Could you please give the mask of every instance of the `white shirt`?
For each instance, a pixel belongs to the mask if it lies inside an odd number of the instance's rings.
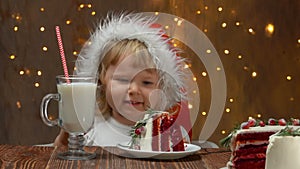
[[[128,126],[120,123],[114,119],[115,118],[110,117],[106,120],[101,116],[96,116],[95,119],[94,128],[85,135],[86,141],[86,145],[93,146],[115,146],[120,143],[129,143],[131,139],[129,135],[130,129],[131,131],[131,126]]]

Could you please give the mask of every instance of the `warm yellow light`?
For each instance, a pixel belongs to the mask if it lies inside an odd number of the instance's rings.
[[[42,49],[42,50],[46,52],[48,49],[45,45]]]
[[[292,80],[292,78],[289,74],[286,78],[288,81]]]
[[[218,11],[220,12],[224,9],[222,7],[218,7]]]
[[[48,116],[49,120],[52,120],[50,121],[54,120],[54,119],[53,115],[49,114]]]
[[[212,52],[210,51],[212,50],[208,49],[207,48],[206,53],[210,54]]]
[[[232,98],[230,98],[229,101],[231,103],[233,103],[234,99]]]
[[[227,131],[223,130],[222,129],[221,134],[226,134],[226,132]]]
[[[249,28],[248,31],[250,34],[254,35],[255,33],[255,32],[253,28]]]
[[[193,94],[196,94],[198,92],[195,90],[193,90]]]
[[[16,59],[15,58],[15,55],[12,54],[12,56],[11,54],[9,58],[12,60]]]
[[[224,53],[227,55],[230,53],[228,49],[227,49],[223,51],[225,52]]]
[[[71,24],[71,20],[67,20],[66,23],[67,25]]]
[[[265,30],[267,36],[271,36],[274,32],[275,28],[273,24],[270,23],[266,25]]]
[[[197,81],[197,78],[195,77],[193,77],[193,81]]]
[[[202,72],[202,76],[205,77],[207,76],[207,73],[206,72]]]
[[[77,56],[76,55],[79,53],[77,51],[73,51],[73,55]]]
[[[300,39],[297,40],[300,45]]]
[[[177,26],[181,26],[183,22],[183,20],[179,20],[177,23]]]
[[[230,108],[226,108],[225,110],[228,114],[231,110]]]
[[[45,31],[45,27],[41,26],[40,29],[41,32],[44,32]]]
[[[201,15],[201,11],[199,10],[195,12],[199,15],[200,13]]]
[[[96,14],[95,10],[94,12],[93,10],[91,13],[92,16],[95,16]]]
[[[189,66],[190,65],[186,64],[184,66],[185,69],[189,68]]]
[[[188,104],[188,108],[191,109],[193,108],[193,105],[192,104]]]
[[[294,97],[290,97],[290,101],[294,101]]]
[[[238,56],[238,59],[242,59],[242,55],[240,53]]]
[[[85,5],[84,4],[80,4],[79,6],[81,9],[84,8]]]
[[[19,110],[22,106],[21,107],[21,103],[22,102],[18,101],[17,100],[16,105]]]
[[[87,4],[88,8],[92,8],[92,4],[88,4],[88,6]]]
[[[16,32],[19,30],[18,26],[14,26],[13,30]]]
[[[205,10],[208,10],[208,6],[205,6]]]
[[[257,114],[257,117],[260,118],[261,118],[261,114]]]
[[[204,116],[208,115],[207,114],[204,110],[201,114]]]
[[[40,7],[40,11],[43,12],[46,10],[42,7],[41,9]]]
[[[252,77],[256,77],[257,76],[257,72],[252,72]]]
[[[237,21],[235,24],[236,26],[240,26],[240,22]]]
[[[221,27],[224,28],[228,25],[224,22],[224,23],[221,24]]]
[[[172,45],[175,47],[179,46],[175,43]]]
[[[216,70],[219,71],[222,69],[219,67],[217,67]]]
[[[25,72],[22,70],[18,73],[21,75],[24,75]]]
[[[35,87],[39,87],[40,85],[37,81],[34,85]]]
[[[42,71],[38,70],[37,73],[38,76],[41,76],[42,75]]]
[[[179,19],[178,18],[174,18],[174,20],[176,23]]]
[[[160,12],[155,12],[155,15],[158,15],[159,13]]]

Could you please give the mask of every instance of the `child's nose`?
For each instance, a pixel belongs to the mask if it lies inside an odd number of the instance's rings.
[[[135,82],[131,82],[129,86],[128,92],[129,94],[133,94],[140,93],[138,84]]]

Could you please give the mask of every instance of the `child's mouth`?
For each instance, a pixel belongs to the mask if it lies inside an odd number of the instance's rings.
[[[142,104],[144,102],[136,101],[125,101],[126,103],[134,106]]]

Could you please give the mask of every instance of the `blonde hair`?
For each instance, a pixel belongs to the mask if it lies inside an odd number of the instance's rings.
[[[145,68],[155,68],[155,64],[152,59],[152,57],[148,51],[147,48],[144,43],[139,41],[135,39],[131,40],[126,39],[120,41],[109,44],[106,49],[104,53],[102,58],[103,58],[99,66],[99,79],[102,87],[101,88],[97,93],[98,94],[97,98],[100,111],[105,118],[109,117],[111,115],[111,111],[112,111],[106,100],[106,92],[105,94],[106,89],[105,78],[108,68],[112,65],[116,65],[120,60],[122,56],[130,56],[128,55],[135,57],[134,64],[138,65],[145,66]]]

